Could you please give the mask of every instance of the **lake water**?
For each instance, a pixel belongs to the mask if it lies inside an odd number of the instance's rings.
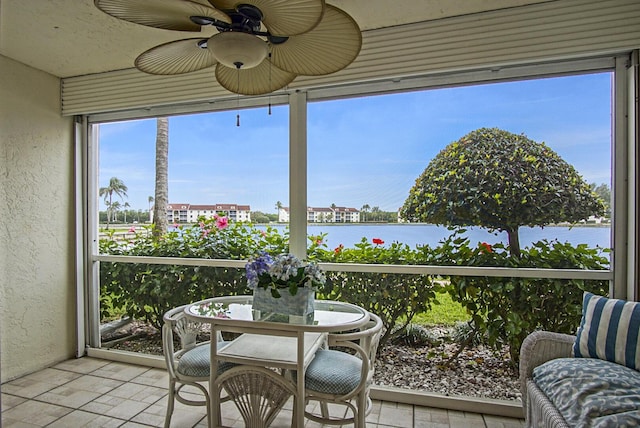
[[[346,225],[308,225],[307,230],[309,235],[327,234],[324,241],[331,250],[341,244],[347,247],[352,247],[364,237],[370,242],[374,238],[382,239],[386,245],[395,241],[407,244],[412,248],[418,245],[426,244],[433,247],[452,233],[446,227],[423,224],[360,224]],[[572,228],[561,226],[548,226],[543,228],[521,227],[519,231],[521,247],[528,247],[532,243],[545,239],[550,241],[556,240],[562,243],[581,244],[586,244],[590,247],[610,248],[610,226],[577,226]],[[489,233],[484,229],[470,226],[465,234],[470,240],[471,245],[475,246],[479,241],[493,244],[500,242],[507,245],[508,241],[506,232],[497,233]],[[274,225],[273,227],[283,230],[288,225]]]

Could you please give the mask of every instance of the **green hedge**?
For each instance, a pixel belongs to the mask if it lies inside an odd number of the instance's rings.
[[[341,300],[359,305],[381,316],[386,328],[382,343],[390,339],[391,332],[400,330],[411,322],[415,315],[428,312],[437,299],[438,293],[444,291],[465,308],[471,318],[472,326],[495,346],[509,345],[513,361],[517,361],[520,344],[527,334],[537,329],[573,333],[580,322],[582,292],[586,290],[605,296],[608,292],[608,281],[563,280],[530,278],[442,276],[332,271],[327,273],[328,288],[317,292],[318,298]],[[521,257],[512,257],[502,244],[479,243],[474,247],[461,234],[464,230],[458,229],[436,247],[420,246],[413,249],[402,243],[377,244],[364,238],[352,248],[326,248],[323,235],[309,237],[308,258],[320,262],[383,264],[561,268],[574,269],[607,269],[609,263],[604,250],[546,241],[540,241],[522,250]],[[127,314],[160,328],[164,311],[185,303],[223,295],[249,294],[244,269],[212,267],[101,262],[100,267],[101,295],[101,313],[104,320],[117,314]],[[159,239],[140,234],[130,241],[100,240],[100,253],[122,255],[245,260],[261,250],[274,255],[288,251],[288,232],[281,233],[275,228],[258,229],[249,224],[233,223],[220,230],[213,219],[193,226],[182,226]]]
[[[488,339],[493,346],[508,345],[513,362],[518,361],[521,343],[527,335],[536,330],[545,330],[571,334],[575,333],[580,321],[583,290],[602,295],[608,295],[610,282],[595,280],[488,277],[450,276],[448,290],[453,300],[463,305],[471,316],[474,328]],[[424,254],[425,263],[449,265],[524,268],[577,269],[604,270],[608,268],[609,260],[604,255],[609,251],[601,248],[590,248],[582,244],[575,246],[570,244],[544,240],[537,242],[522,250],[520,257],[511,255],[503,244],[478,243],[476,247],[471,246],[469,240],[460,236],[464,229],[460,229],[443,241],[440,246]]]
[[[391,338],[392,331],[400,330],[408,325],[416,315],[428,311],[436,298],[436,293],[443,287],[431,275],[349,272],[330,272],[328,276],[332,282],[332,288],[327,298],[356,304],[380,316],[385,327],[385,332],[380,340],[382,345]],[[331,251],[323,247],[315,248],[312,253],[315,258],[324,262],[370,264],[417,264],[416,253],[408,245],[395,242],[385,247],[362,238],[361,242],[350,248],[339,247]],[[399,322],[403,325],[401,329],[394,329]],[[322,237],[318,238],[314,242],[321,242]]]
[[[186,303],[217,296],[247,294],[247,290],[244,269],[197,266],[150,264],[140,263],[136,264],[101,262],[100,267],[101,301],[101,315],[103,319],[111,318],[115,313],[125,313],[134,318],[145,321],[158,328],[162,326],[162,316],[167,310]],[[158,239],[148,234],[139,234],[132,241],[117,241],[106,239],[100,241],[100,253],[116,255],[243,260],[259,251],[266,251],[278,253],[287,251],[288,236],[272,228],[261,231],[249,225],[235,223],[223,229],[217,227],[215,220],[208,220],[194,226],[182,226]]]

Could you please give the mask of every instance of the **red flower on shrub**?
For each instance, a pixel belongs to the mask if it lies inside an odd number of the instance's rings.
[[[344,248],[344,246],[345,245],[341,244],[339,246],[334,249],[334,253],[336,254],[340,254]]]
[[[493,251],[492,246],[489,244],[485,242],[484,242],[480,244],[480,246],[484,252],[488,253],[492,253]]]
[[[373,237],[372,242],[377,245],[381,245],[385,243],[384,242],[382,239],[378,238],[374,238]]]

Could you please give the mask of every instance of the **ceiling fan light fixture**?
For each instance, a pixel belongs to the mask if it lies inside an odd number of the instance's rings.
[[[268,55],[268,46],[265,41],[253,35],[236,31],[225,31],[217,34],[208,39],[207,47],[215,57],[218,62],[229,68],[239,68],[246,69],[255,67],[261,63]]]
[[[139,55],[134,64],[140,71],[157,75],[173,75],[192,72],[215,66],[215,76],[218,83],[230,92],[250,96],[267,94],[285,87],[299,75],[320,76],[338,72],[351,64],[359,54],[362,46],[362,34],[357,22],[346,12],[321,0],[208,0],[209,6],[202,0],[93,0],[98,9],[118,19],[155,28],[184,31],[200,31],[202,26],[212,25],[220,32],[210,37],[183,39],[157,45]]]

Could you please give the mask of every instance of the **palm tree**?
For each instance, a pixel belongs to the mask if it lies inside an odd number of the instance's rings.
[[[119,211],[121,207],[121,206],[120,202],[116,201],[113,201],[110,207],[112,216],[112,220],[114,223],[117,222],[117,214]]]
[[[169,144],[168,137],[168,117],[157,117],[156,149],[155,200],[153,215],[153,233],[156,238],[166,234],[168,225],[167,218],[168,196],[168,148]]]
[[[364,214],[362,220],[364,223],[366,220],[366,214],[370,209],[370,208],[369,204],[364,204],[361,209],[361,212]]]
[[[279,217],[280,211],[283,207],[283,205],[281,201],[277,201],[275,207],[277,212],[278,218],[277,216],[278,222],[280,217],[280,215]]]
[[[152,205],[154,201],[154,197],[152,196],[148,196],[149,210],[148,208],[149,219],[151,219],[151,217]]]
[[[378,220],[380,217],[381,210],[380,209],[378,206],[374,206],[371,210],[372,214],[372,219],[374,220]]]
[[[113,208],[113,203],[112,199],[114,193],[122,199],[123,197],[127,197],[127,193],[128,189],[122,180],[116,177],[111,177],[108,187],[103,187],[99,189],[99,196],[105,198],[105,204],[107,207],[107,229],[109,229],[109,225],[110,213]]]
[[[105,198],[104,202],[106,207],[106,211],[107,229],[108,229],[112,214],[112,204],[110,203],[109,202],[107,198]]]
[[[131,207],[129,206],[131,205],[127,202],[125,202],[123,206],[124,208],[123,212],[124,214],[124,223],[127,223],[127,218],[126,220],[127,212],[127,208]]]

